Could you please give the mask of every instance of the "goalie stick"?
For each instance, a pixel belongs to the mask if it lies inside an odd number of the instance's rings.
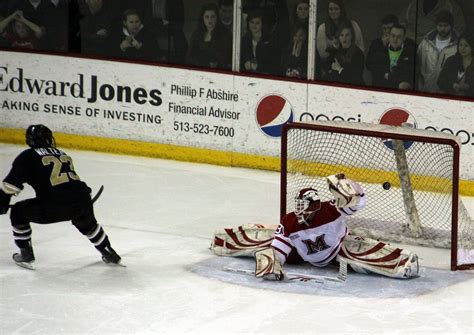
[[[298,282],[310,284],[344,284],[347,278],[347,262],[343,259],[339,259],[339,273],[336,277],[314,275],[290,272],[284,273],[284,282]],[[227,267],[223,270],[229,272],[240,273],[250,275],[255,275],[255,271],[246,269],[242,269]]]

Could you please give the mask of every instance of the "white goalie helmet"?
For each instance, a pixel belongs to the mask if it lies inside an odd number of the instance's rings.
[[[294,211],[299,220],[304,221],[311,215],[317,211],[321,208],[321,201],[317,190],[313,188],[305,188],[300,190],[298,194],[295,198],[295,209]]]

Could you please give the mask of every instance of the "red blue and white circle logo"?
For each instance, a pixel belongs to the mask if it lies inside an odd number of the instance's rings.
[[[415,119],[412,114],[405,110],[400,108],[392,108],[385,111],[380,118],[379,121],[380,124],[395,126],[402,126],[405,124],[411,125],[413,128],[417,128],[417,124]],[[393,142],[389,139],[384,139],[383,142],[385,146],[392,150],[393,150]],[[407,150],[413,143],[413,141],[404,141],[404,146]]]
[[[256,109],[256,119],[261,131],[266,135],[273,138],[281,137],[283,125],[288,122],[292,122],[294,118],[294,112],[290,103],[284,98],[278,95],[269,95],[260,100]]]

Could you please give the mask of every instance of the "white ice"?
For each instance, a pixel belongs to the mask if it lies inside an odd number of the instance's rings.
[[[244,223],[277,223],[279,215],[279,173],[71,150],[66,150],[74,159],[76,171],[95,191],[103,184],[106,189],[95,205],[96,216],[107,232],[115,249],[122,255],[126,268],[112,267],[102,263],[98,253],[82,235],[68,222],[49,225],[33,224],[33,242],[36,256],[35,271],[19,268],[10,259],[14,249],[8,214],[0,217],[0,334],[321,334],[336,333],[365,334],[474,334],[473,300],[474,271],[448,272],[449,250],[414,248],[421,257],[421,278],[405,281],[351,274],[343,287],[331,287],[262,282],[250,276],[223,272],[222,268],[227,264],[252,267],[251,260],[213,256],[208,249],[214,231],[219,228],[234,227]],[[0,143],[0,179],[8,173],[12,160],[25,147]],[[33,196],[32,188],[27,187],[13,202]],[[303,267],[301,271],[318,273],[318,269]]]

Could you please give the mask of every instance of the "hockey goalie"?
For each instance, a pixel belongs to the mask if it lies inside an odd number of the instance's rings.
[[[234,229],[226,229],[216,232],[211,247],[212,252],[221,256],[255,256],[256,264],[255,276],[272,280],[284,280],[283,266],[285,263],[292,264],[306,262],[318,267],[324,267],[343,260],[356,272],[368,274],[376,274],[394,278],[406,279],[418,276],[419,267],[417,255],[405,249],[396,248],[386,243],[353,235],[349,232],[345,222],[347,216],[353,215],[364,207],[366,198],[362,188],[359,184],[340,173],[326,178],[329,189],[334,197],[332,201],[321,201],[317,190],[313,188],[307,188],[301,189],[295,198],[295,210],[285,215],[278,226],[255,224],[246,224]]]

